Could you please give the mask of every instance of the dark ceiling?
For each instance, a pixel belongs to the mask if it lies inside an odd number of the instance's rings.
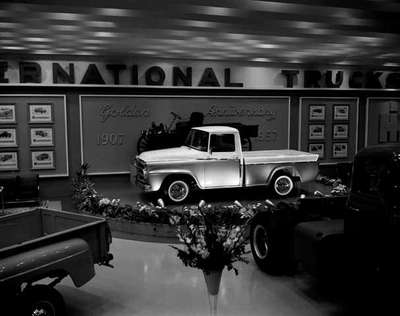
[[[216,60],[275,63],[291,63],[347,65],[365,65],[377,67],[398,67],[400,63],[400,2],[392,0],[319,0],[277,0],[273,1],[251,0],[128,0],[32,0],[20,1],[0,1],[0,54],[4,56],[14,55],[111,56],[205,60]]]

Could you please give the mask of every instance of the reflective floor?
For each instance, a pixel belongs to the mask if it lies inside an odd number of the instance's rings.
[[[75,288],[69,278],[56,287],[63,295],[67,305],[67,316],[88,315],[98,316],[169,315],[209,315],[208,297],[203,275],[200,270],[185,267],[177,258],[174,250],[166,244],[143,242],[119,239],[113,239],[112,252],[116,258],[112,261],[116,268],[98,267],[96,277],[81,288]],[[340,300],[334,300],[325,298],[314,289],[311,280],[304,276],[291,277],[287,276],[270,276],[259,270],[250,255],[250,264],[237,264],[239,275],[235,276],[233,272],[224,271],[222,278],[218,302],[218,315],[266,315],[277,316],[302,315],[306,316],[319,315],[342,315],[342,309]]]

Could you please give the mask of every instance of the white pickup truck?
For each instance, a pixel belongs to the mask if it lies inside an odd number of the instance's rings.
[[[182,147],[148,151],[142,153],[136,157],[136,183],[147,192],[161,191],[172,203],[180,203],[186,201],[194,189],[203,189],[232,188],[258,186],[272,186],[274,192],[279,196],[284,197],[292,193],[299,181],[303,182],[313,180],[318,172],[318,155],[294,150],[270,150],[242,152],[240,137],[238,130],[232,127],[220,126],[193,127]]]

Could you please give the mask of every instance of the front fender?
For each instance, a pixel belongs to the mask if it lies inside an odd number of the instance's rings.
[[[52,277],[64,273],[69,274],[75,286],[79,287],[83,285],[93,278],[95,274],[94,265],[89,245],[82,239],[75,238],[20,253],[15,255],[0,259],[0,286],[18,285],[25,282],[30,283],[40,280],[47,277]]]
[[[161,169],[157,170],[151,171],[149,173],[149,183],[151,186],[151,191],[159,191],[164,181],[168,176],[175,175],[186,175],[191,177],[196,183],[198,187],[201,187],[198,178],[194,175],[192,171],[183,169]]]

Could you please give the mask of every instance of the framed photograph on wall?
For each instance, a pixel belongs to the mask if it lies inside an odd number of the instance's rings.
[[[348,156],[348,143],[333,143],[333,145],[332,154],[333,158],[347,158]]]
[[[35,128],[30,128],[30,146],[52,146],[54,145],[53,134],[54,136],[53,128],[49,127],[33,127]]]
[[[323,143],[312,143],[308,145],[308,151],[313,154],[318,154],[320,159],[324,158],[325,146]]]
[[[17,146],[16,133],[16,129],[14,128],[0,128],[0,147],[12,147]]]
[[[310,104],[309,107],[309,119],[310,121],[317,120],[325,120],[325,105],[323,104]]]
[[[0,104],[0,122],[1,124],[5,124],[16,123],[16,118],[15,105],[13,104]]]
[[[318,124],[320,125],[309,125],[309,139],[312,140],[317,140],[324,139],[325,137],[325,125]]]
[[[29,123],[52,123],[53,121],[52,104],[29,104]]]
[[[54,151],[32,151],[31,154],[32,165],[32,169],[36,170],[37,169],[53,169],[55,168],[54,155]]]
[[[349,125],[347,124],[334,124],[333,127],[333,138],[336,139],[343,139],[348,138],[348,129]]]
[[[9,171],[18,170],[18,153],[16,152],[0,152],[0,171]]]
[[[336,120],[348,120],[349,118],[349,105],[343,105],[335,104],[333,107],[333,119]]]

